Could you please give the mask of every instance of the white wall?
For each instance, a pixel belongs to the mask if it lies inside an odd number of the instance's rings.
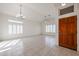
[[[8,19],[16,20],[16,18],[15,17],[3,14],[0,14],[0,40],[5,40],[14,38],[23,37],[36,35],[40,35],[41,33],[41,27],[39,22],[37,22],[25,19],[21,21],[23,21],[23,34],[15,35],[9,35],[8,32]]]
[[[41,34],[41,26],[39,22],[32,21],[30,20],[31,21],[27,20],[24,22],[24,29],[23,33],[24,31],[24,36],[28,36],[37,35]]]

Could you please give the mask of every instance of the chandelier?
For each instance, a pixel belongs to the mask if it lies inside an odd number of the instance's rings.
[[[21,3],[19,6],[19,14],[16,15],[17,18],[22,20],[23,19],[26,17],[23,15],[22,9],[23,7]]]

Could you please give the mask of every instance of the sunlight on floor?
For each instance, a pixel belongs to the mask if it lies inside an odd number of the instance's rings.
[[[2,55],[7,55],[8,52],[8,55],[11,55],[11,53],[14,55],[18,53],[14,53],[16,52],[14,51],[19,52],[15,50],[21,50],[22,46],[22,43],[20,39],[18,39],[14,40],[4,41],[0,43],[0,55],[2,52]],[[4,53],[7,52],[6,54]]]

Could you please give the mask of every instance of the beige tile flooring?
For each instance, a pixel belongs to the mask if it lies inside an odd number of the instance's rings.
[[[35,37],[30,37],[19,39],[17,39],[5,41],[0,42],[0,56],[75,56],[79,55],[79,52],[75,51],[65,48],[57,46],[56,45],[56,41],[55,37],[51,36],[33,36]]]

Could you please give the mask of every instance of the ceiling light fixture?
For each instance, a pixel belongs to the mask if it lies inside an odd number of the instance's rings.
[[[25,17],[22,12],[22,7],[23,7],[21,3],[19,6],[19,14],[16,15],[16,17],[20,19],[24,19]]]
[[[66,4],[67,3],[62,3],[61,6],[65,6]]]

